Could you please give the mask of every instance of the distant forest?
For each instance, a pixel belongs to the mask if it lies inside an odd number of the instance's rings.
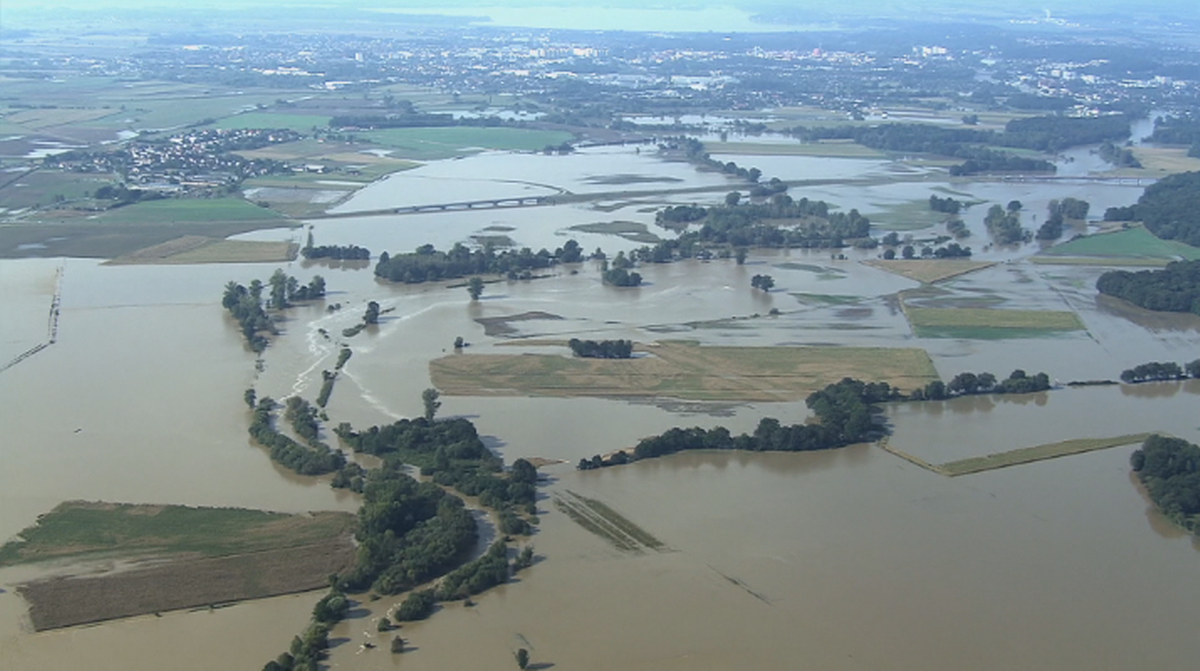
[[[1134,272],[1118,270],[1103,273],[1097,281],[1097,289],[1103,294],[1113,296],[1150,310],[1176,312],[1189,312],[1200,315],[1200,260],[1172,262],[1162,269]]]
[[[1170,240],[1177,240],[1200,248],[1200,172],[1190,172],[1171,175],[1146,188],[1136,205],[1110,208],[1105,212],[1104,219],[1111,221],[1142,221],[1148,230],[1159,238]]]

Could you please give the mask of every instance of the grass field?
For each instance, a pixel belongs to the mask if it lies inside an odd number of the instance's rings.
[[[114,265],[129,264],[187,264],[288,262],[296,259],[300,247],[297,243],[282,241],[257,241],[225,240],[196,236],[183,236],[176,239],[126,254],[109,262]]]
[[[1056,256],[1171,259],[1181,258],[1189,260],[1200,259],[1200,249],[1177,241],[1159,239],[1142,226],[1136,226],[1124,230],[1088,236],[1057,245],[1042,253],[1042,256]]]
[[[827,141],[807,143],[757,143],[745,141],[734,141],[732,142],[710,143],[707,147],[713,155],[730,154],[757,156],[803,156],[841,158],[857,158],[876,159],[886,157],[884,153],[850,141]]]
[[[430,363],[433,384],[447,395],[642,397],[653,397],[708,401],[796,401],[846,376],[873,381],[885,381],[902,389],[912,389],[939,378],[925,350],[906,348],[798,347],[708,347],[685,342],[666,341],[651,345],[638,345],[636,358],[625,360],[604,360],[528,354],[508,355],[462,354],[440,358]]]
[[[1085,329],[1076,313],[1067,311],[989,309],[979,308],[922,308],[905,306],[904,311],[915,333],[920,337],[938,337],[980,339],[993,339],[1023,337],[1036,337]]]
[[[17,209],[31,207],[47,207],[53,204],[57,197],[70,201],[89,197],[98,188],[118,182],[120,178],[111,174],[89,174],[66,172],[50,169],[39,169],[20,177],[0,188],[0,208]],[[8,180],[9,174],[0,178],[0,183]]]
[[[311,133],[313,127],[324,128],[328,126],[330,120],[328,116],[255,112],[246,112],[217,120],[214,126],[220,129],[289,129],[304,133]]]
[[[652,244],[662,241],[659,237],[650,232],[644,224],[636,222],[619,221],[601,223],[583,224],[571,226],[569,230],[591,233],[614,235],[637,242]]]
[[[255,221],[284,220],[281,215],[269,209],[260,207],[239,198],[220,198],[216,199],[168,199],[138,203],[105,212],[97,217],[97,221],[104,223],[145,224],[244,221]]]
[[[930,284],[953,278],[974,271],[993,266],[996,262],[982,262],[958,259],[940,259],[934,260],[914,259],[912,260],[867,260],[862,263],[920,282]]]
[[[1031,262],[1038,265],[1068,265],[1091,266],[1164,268],[1170,261],[1167,259],[1104,257],[1072,256],[1047,256],[1035,256],[1030,258]]]
[[[975,473],[1065,456],[1132,444],[1140,444],[1152,434],[1142,433],[1106,438],[1095,438],[1075,439],[992,454],[982,457],[964,459],[934,466],[935,471],[951,477]]]
[[[294,515],[236,508],[196,508],[172,505],[141,505],[74,501],[61,504],[40,518],[37,524],[22,531],[18,539],[0,546],[0,566],[50,560],[85,560],[93,558],[135,558],[173,554],[195,554],[212,557],[307,545],[347,532],[353,523],[353,515],[331,512],[308,515]]]
[[[927,199],[919,199],[900,203],[873,204],[878,210],[871,212],[870,217],[873,227],[886,230],[906,231],[926,229],[944,222],[948,218],[945,213],[936,212],[931,210]]]
[[[477,149],[488,149],[522,151],[537,151],[548,145],[557,145],[574,137],[565,131],[549,131],[502,127],[487,128],[483,127],[455,126],[448,127],[384,129],[364,132],[358,135],[378,145],[395,149],[397,158],[424,160],[452,157]]]
[[[1132,148],[1134,155],[1143,166],[1143,170],[1133,172],[1152,173],[1173,173],[1200,170],[1200,158],[1196,158],[1187,156],[1188,149],[1184,147],[1161,147],[1137,146]]]

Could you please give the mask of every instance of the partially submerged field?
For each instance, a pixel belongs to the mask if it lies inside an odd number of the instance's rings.
[[[637,347],[635,357],[627,360],[603,360],[551,355],[456,354],[431,361],[430,368],[433,384],[446,395],[540,396],[653,397],[708,401],[796,401],[844,377],[887,382],[907,391],[939,378],[925,350],[908,348],[811,347],[709,347],[686,342],[666,341]]]
[[[995,265],[995,262],[984,262],[956,259],[946,259],[879,260],[863,260],[864,264],[884,270],[917,281],[930,284],[942,281]]]
[[[949,476],[959,476],[1044,460],[1126,445],[1139,444],[1146,440],[1151,434],[1143,433],[1106,438],[1090,438],[1067,440],[1033,447],[1023,448],[945,463],[932,468],[936,471]]]
[[[250,510],[78,502],[63,503],[0,549],[0,566],[52,561],[56,576],[26,584],[18,590],[30,602],[30,618],[38,631],[161,611],[212,605],[314,589],[327,585],[328,575],[351,566],[355,552],[351,537],[353,515],[332,512],[296,515]]]
[[[976,308],[933,308],[905,306],[904,311],[915,333],[920,337],[935,337],[989,339],[1023,337],[1036,337],[1084,329],[1083,323],[1075,313],[1068,311],[998,309]]]
[[[1141,226],[1135,226],[1127,229],[1083,237],[1055,246],[1039,255],[1036,260],[1044,259],[1051,263],[1081,258],[1091,260],[1097,265],[1117,265],[1127,261],[1137,262],[1142,260],[1160,264],[1166,261],[1180,258],[1188,260],[1200,259],[1200,249],[1177,241],[1160,239]]]
[[[257,241],[223,240],[201,236],[183,236],[176,239],[129,253],[112,260],[110,264],[183,264],[288,262],[296,259],[299,248],[298,243],[283,241]]]

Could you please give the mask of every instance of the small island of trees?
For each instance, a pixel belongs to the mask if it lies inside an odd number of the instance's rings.
[[[1175,312],[1189,312],[1200,315],[1200,260],[1190,261],[1178,261],[1170,263],[1163,269],[1134,272],[1119,270],[1105,272],[1098,278],[1096,286],[1100,293],[1122,299],[1148,310]]]
[[[1147,438],[1142,447],[1131,454],[1131,463],[1133,470],[1145,487],[1151,499],[1161,512],[1176,523],[1194,533],[1200,533],[1200,447],[1178,438],[1155,435]]]
[[[511,279],[530,279],[533,271],[547,268],[560,263],[576,263],[584,260],[583,251],[575,240],[569,240],[553,253],[543,249],[535,253],[529,247],[516,251],[507,250],[497,253],[490,244],[474,251],[457,242],[449,251],[439,251],[429,244],[421,246],[411,253],[391,255],[385,252],[380,257],[374,271],[376,276],[395,282],[402,282],[410,284],[461,278],[471,275],[495,274],[504,275]]]
[[[631,359],[633,348],[633,341],[624,339],[596,341],[573,338],[568,341],[568,346],[576,356],[583,358],[618,359]]]

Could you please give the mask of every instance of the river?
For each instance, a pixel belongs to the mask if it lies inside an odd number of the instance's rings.
[[[535,545],[542,559],[513,583],[481,596],[473,609],[454,604],[400,632],[416,649],[400,657],[359,647],[392,600],[380,600],[336,631],[330,666],[341,669],[512,669],[512,650],[530,648],[534,663],[572,669],[877,668],[1065,669],[1190,668],[1200,649],[1190,625],[1200,616],[1196,545],[1156,515],[1129,476],[1129,446],[951,480],[865,445],[819,454],[693,453],[594,472],[575,472],[569,464],[680,424],[751,430],[764,415],[795,423],[808,415],[802,403],[706,404],[616,400],[443,397],[442,416],[468,416],[506,460],[532,455],[569,462],[547,468]],[[991,307],[1074,311],[1087,329],[1053,337],[988,340],[915,337],[891,296],[918,283],[859,264],[877,252],[794,251],[753,253],[747,263],[690,261],[640,268],[648,285],[628,291],[604,286],[593,262],[540,281],[488,284],[481,301],[470,302],[463,288],[382,284],[370,272],[297,262],[284,267],[302,281],[323,274],[338,312],[316,305],[294,308],[259,371],[218,300],[224,282],[268,278],[276,265],[108,266],[89,260],[0,260],[4,361],[45,339],[48,303],[62,266],[59,341],[0,374],[0,537],[8,538],[64,499],[252,507],[286,511],[357,508],[356,498],[317,479],[290,476],[248,442],[242,391],[253,384],[261,395],[316,394],[322,369],[333,368],[342,329],[358,321],[369,299],[388,309],[379,325],[347,341],[355,352],[331,395],[330,419],[365,426],[419,413],[430,360],[449,353],[456,335],[473,344],[466,352],[513,352],[474,320],[540,310],[564,318],[514,323],[515,336],[673,338],[737,345],[811,344],[925,347],[944,379],[963,371],[1044,370],[1058,380],[1113,378],[1137,362],[1195,359],[1200,333],[1196,320],[1165,318],[1101,302],[1093,289],[1098,268],[1039,266],[1024,261],[1037,247],[983,250],[983,204],[969,209],[970,243],[999,265],[946,284],[929,301],[987,300]],[[38,572],[23,567],[0,572],[0,666],[16,669],[261,668],[302,628],[316,595],[285,597],[195,613],[172,613],[56,632],[30,633],[12,585]],[[937,462],[1077,437],[1163,430],[1200,442],[1194,411],[1200,388],[1190,383],[1062,390],[1030,397],[976,398],[888,407],[894,446]],[[626,147],[585,150],[574,156],[486,155],[431,164],[371,186],[345,205],[363,210],[446,196],[467,200],[560,190],[608,192],[736,183]],[[521,246],[555,248],[573,236],[587,249],[630,250],[642,243],[569,227],[624,219],[653,227],[653,213],[668,197],[634,194],[609,203],[314,221],[317,244],[357,244],[395,253],[429,242],[441,247],[499,230]],[[950,191],[997,203],[1020,198],[1032,214],[1054,197],[1087,197],[1095,212],[1135,201],[1140,187],[1116,184],[963,182],[923,174],[916,182],[888,183],[886,162],[846,159],[830,164],[839,176],[871,180],[871,186],[830,186],[791,192],[869,211]],[[556,511],[551,498],[569,491],[604,501],[663,541],[670,552],[622,554]],[[826,158],[773,159],[771,169],[792,180],[818,174]],[[749,290],[749,276],[771,273],[778,288],[769,294]],[[246,234],[249,239],[298,238],[303,232],[283,229]],[[668,200],[714,203],[719,190]],[[451,189],[446,180],[458,173],[472,177]]]

